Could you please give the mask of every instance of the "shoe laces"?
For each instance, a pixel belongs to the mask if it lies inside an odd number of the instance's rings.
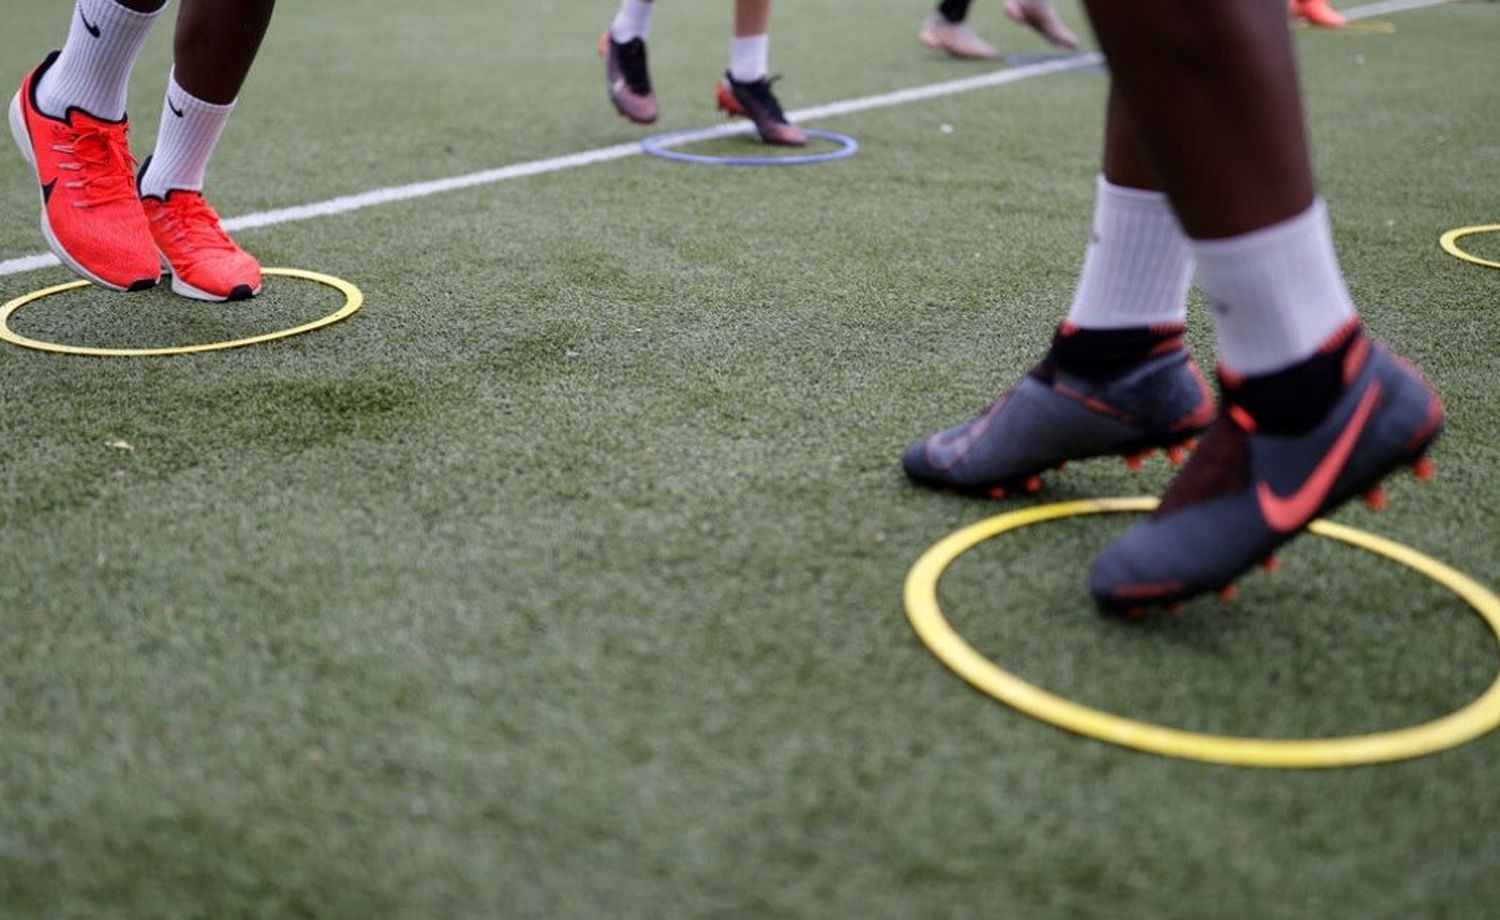
[[[136,162],[129,150],[126,126],[100,124],[86,120],[70,127],[53,146],[54,151],[75,157],[73,161],[60,163],[58,168],[74,172],[76,177],[66,183],[67,187],[82,191],[83,195],[74,205],[81,208],[90,208],[121,200],[133,200],[137,195],[134,174]]]
[[[620,73],[630,90],[639,95],[647,95],[651,93],[646,46],[643,39],[637,37],[627,42],[615,44],[615,54]]]
[[[162,205],[149,218],[152,223],[160,225],[160,234],[184,252],[215,251],[234,252],[239,248],[223,229],[218,214],[199,193],[173,192]]]
[[[776,75],[749,82],[741,82],[730,79],[731,86],[736,97],[748,111],[762,114],[777,122],[786,123],[787,119],[779,102],[772,90],[772,84],[780,80],[782,75]]]

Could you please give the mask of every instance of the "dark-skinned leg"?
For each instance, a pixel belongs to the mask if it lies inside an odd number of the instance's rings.
[[[174,44],[175,76],[180,86],[198,99],[220,105],[233,102],[237,97],[258,51],[274,11],[275,0],[182,0],[177,22]]]
[[[1281,0],[1222,0],[1189,4],[1176,0],[1086,0],[1101,43],[1142,144],[1186,230],[1219,341],[1223,413],[1149,519],[1131,528],[1093,562],[1090,589],[1104,610],[1129,612],[1144,604],[1169,606],[1207,590],[1225,591],[1314,520],[1379,483],[1394,467],[1420,460],[1442,427],[1442,405],[1417,372],[1363,336],[1337,264],[1325,206],[1315,195],[1291,44]]]
[[[1161,176],[1187,233],[1196,240],[1226,237],[1261,228],[1306,210],[1314,196],[1293,54],[1284,5],[1274,0],[1218,0],[1212,3],[1185,3],[1180,0],[1090,0],[1087,5],[1119,91],[1129,104],[1140,139]]]
[[[222,231],[217,216],[202,197],[207,170],[240,91],[261,44],[274,9],[274,0],[182,0],[175,37],[175,64],[169,83],[155,151],[141,171],[140,190],[156,243],[171,267],[174,292],[205,301],[237,300],[253,296],[262,288],[259,264]]]

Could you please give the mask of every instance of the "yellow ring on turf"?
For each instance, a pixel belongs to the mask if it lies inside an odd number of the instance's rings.
[[[1150,753],[1227,765],[1279,768],[1333,768],[1393,761],[1421,756],[1463,744],[1489,732],[1500,723],[1500,676],[1481,696],[1459,710],[1425,724],[1379,733],[1320,739],[1267,739],[1200,734],[1128,719],[1070,701],[1025,682],[984,658],[950,626],[938,605],[937,588],[941,575],[959,556],[994,536],[1041,522],[1090,514],[1149,511],[1158,504],[1155,498],[1139,497],[1067,502],[1034,507],[1003,514],[963,528],[926,550],[909,572],[903,592],[909,621],[923,643],[946,665],[980,691],[1035,718],[1077,734]],[[1477,611],[1500,642],[1500,597],[1457,570],[1399,543],[1345,526],[1320,520],[1309,526],[1313,533],[1369,551],[1414,570],[1448,589]]]
[[[1340,34],[1347,35],[1391,35],[1396,33],[1396,25],[1390,21],[1380,20],[1351,20],[1342,26],[1335,28],[1316,27],[1306,23],[1299,24],[1299,31],[1303,31],[1334,35]]]
[[[1481,258],[1465,251],[1458,246],[1458,240],[1471,235],[1500,232],[1500,224],[1492,224],[1457,228],[1446,232],[1440,237],[1440,245],[1442,249],[1454,257],[1463,261],[1486,267],[1500,269],[1500,262]]]
[[[263,275],[303,279],[333,288],[345,295],[345,302],[336,312],[305,324],[277,331],[243,338],[210,343],[154,348],[99,348],[47,342],[27,337],[12,330],[9,325],[10,317],[25,306],[50,296],[91,285],[87,280],[78,280],[46,288],[12,300],[0,307],[0,339],[18,346],[52,353],[107,357],[147,357],[186,354],[233,349],[287,338],[328,326],[347,318],[359,310],[363,302],[363,293],[351,283],[329,275],[299,269],[283,268],[262,268]]]

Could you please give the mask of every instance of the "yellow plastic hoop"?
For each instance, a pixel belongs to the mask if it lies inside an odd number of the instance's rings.
[[[1337,28],[1316,27],[1302,22],[1298,27],[1299,31],[1331,35],[1391,35],[1396,33],[1396,27],[1393,22],[1382,20],[1352,20]]]
[[[1458,240],[1471,235],[1500,232],[1500,224],[1462,227],[1447,231],[1439,238],[1440,245],[1443,250],[1459,260],[1486,267],[1500,269],[1500,262],[1481,258],[1465,251],[1458,246]]]
[[[937,587],[941,575],[959,556],[994,536],[1044,521],[1101,513],[1150,511],[1158,504],[1156,498],[1138,497],[1068,502],[1023,509],[987,519],[951,534],[925,552],[910,570],[904,588],[905,607],[912,627],[929,650],[976,689],[1032,717],[1080,735],[1155,754],[1204,762],[1249,767],[1306,769],[1344,767],[1408,759],[1451,748],[1480,737],[1500,725],[1500,676],[1482,695],[1459,710],[1425,724],[1380,733],[1316,739],[1266,739],[1200,734],[1128,719],[1070,701],[1025,682],[984,658],[951,627],[938,606]],[[1342,525],[1320,520],[1310,525],[1310,532],[1363,549],[1412,569],[1451,591],[1480,614],[1500,642],[1500,598],[1476,581],[1441,562],[1393,541]]]
[[[87,280],[73,281],[43,289],[12,300],[0,307],[0,339],[21,347],[53,353],[105,357],[149,357],[217,351],[249,346],[287,338],[328,326],[347,318],[359,310],[363,302],[363,293],[351,283],[329,275],[299,269],[283,268],[262,269],[262,274],[307,280],[333,288],[345,295],[345,303],[335,312],[314,321],[291,328],[243,338],[210,343],[156,348],[99,348],[46,342],[21,335],[10,328],[9,319],[23,307],[50,296],[91,285]]]

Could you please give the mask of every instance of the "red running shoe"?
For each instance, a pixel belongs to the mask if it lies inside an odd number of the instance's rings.
[[[1311,25],[1322,28],[1337,29],[1344,27],[1347,23],[1346,17],[1332,8],[1326,0],[1290,0],[1290,12],[1293,18],[1303,19]]]
[[[42,194],[41,228],[52,252],[72,270],[100,287],[118,291],[136,291],[152,288],[160,278],[160,263],[138,196],[127,138],[128,122],[102,120],[74,106],[60,120],[42,112],[36,107],[35,86],[57,57],[55,51],[24,80],[9,109],[10,131],[22,154],[34,170]]]
[[[259,262],[235,243],[223,229],[218,215],[197,191],[171,190],[164,199],[149,195],[141,199],[155,245],[170,268],[173,292],[193,299],[212,302],[246,300],[262,292],[262,280]]]

